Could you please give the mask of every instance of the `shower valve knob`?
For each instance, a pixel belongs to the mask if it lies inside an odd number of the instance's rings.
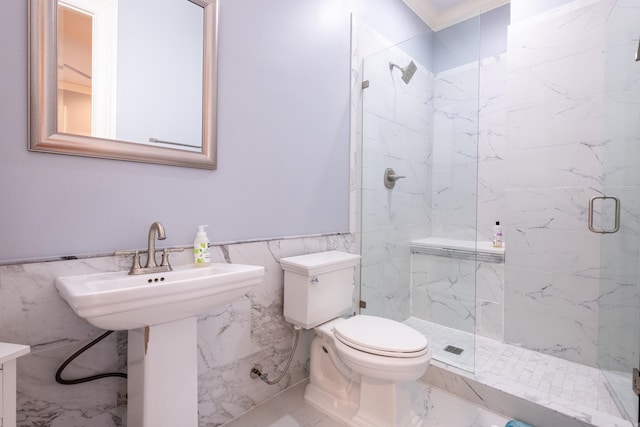
[[[393,169],[388,167],[385,171],[384,176],[384,184],[386,188],[390,189],[394,188],[395,184],[396,181],[403,178],[406,178],[406,176],[397,175]]]

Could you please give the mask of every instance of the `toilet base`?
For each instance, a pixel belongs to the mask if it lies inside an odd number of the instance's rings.
[[[357,380],[348,377],[339,371],[334,362],[339,363],[336,359],[335,349],[325,344],[320,337],[315,337],[311,345],[311,357],[310,382],[305,389],[305,400],[310,404],[324,413],[350,426],[369,427],[421,427],[424,423],[411,408],[411,394],[407,384],[384,381],[364,376],[357,376]]]
[[[339,420],[350,425],[357,425],[351,423],[351,421],[355,415],[358,409],[358,405],[348,401],[337,399],[333,396],[320,388],[308,383],[305,389],[304,397],[307,402],[312,406],[335,419]]]
[[[388,409],[380,406],[375,407],[373,412],[365,406],[361,412],[361,406],[351,402],[337,399],[329,393],[309,383],[305,389],[304,399],[312,406],[331,417],[344,423],[350,426],[359,427],[421,427],[424,425],[423,420],[410,408],[400,409],[400,414],[405,421],[401,424],[395,423],[390,423],[389,416],[394,417],[394,415],[387,413],[387,417],[375,418],[375,412],[382,411],[388,411]]]
[[[419,427],[423,425],[422,421],[411,408],[411,394],[407,384],[403,383],[391,383],[374,379],[373,378],[363,377],[360,386],[360,404],[358,410],[353,419],[356,425],[365,426]]]

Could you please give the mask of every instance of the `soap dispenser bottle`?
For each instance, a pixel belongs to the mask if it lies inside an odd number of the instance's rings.
[[[209,240],[206,233],[204,229],[208,225],[202,225],[198,227],[198,229],[194,241],[194,247],[193,251],[194,255],[194,263],[201,266],[208,264],[212,261],[211,260],[209,248]]]

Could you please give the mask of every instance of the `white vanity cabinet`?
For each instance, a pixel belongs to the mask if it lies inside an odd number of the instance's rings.
[[[23,345],[4,343],[0,343],[0,427],[16,427],[16,359],[25,354],[29,353],[31,347]]]

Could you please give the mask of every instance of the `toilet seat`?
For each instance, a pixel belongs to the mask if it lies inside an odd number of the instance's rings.
[[[429,352],[427,339],[422,334],[402,323],[385,318],[363,315],[357,315],[338,323],[334,327],[334,337],[347,346],[357,350],[376,355],[400,358],[411,358],[423,356]]]

